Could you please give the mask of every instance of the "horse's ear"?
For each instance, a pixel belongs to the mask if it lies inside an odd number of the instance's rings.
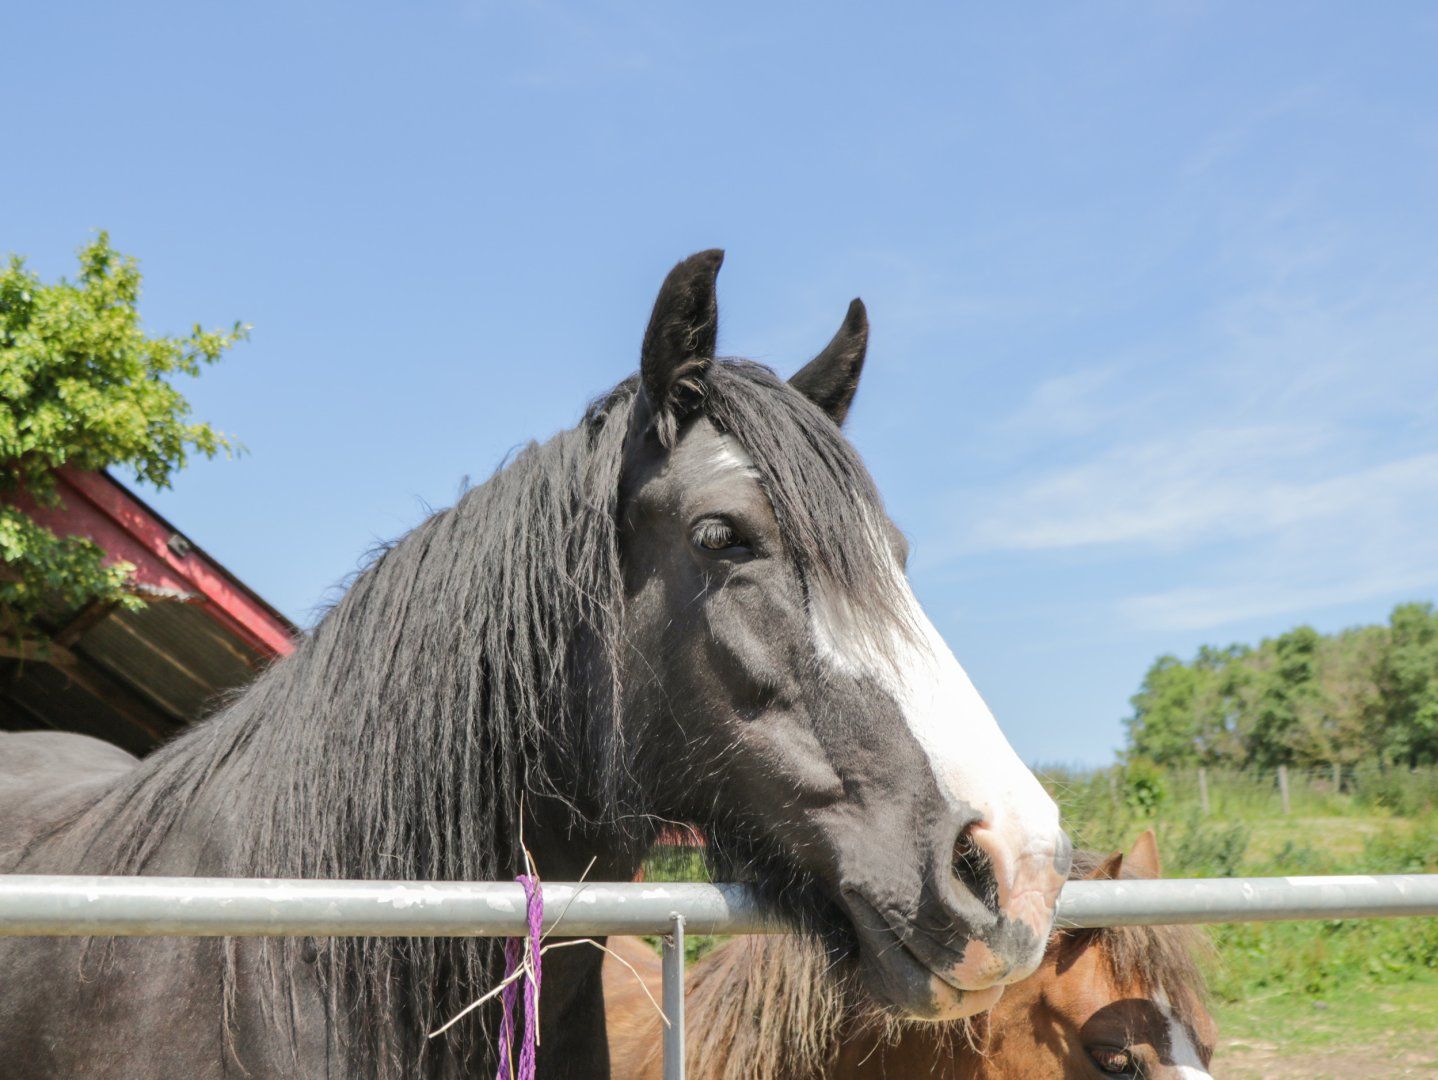
[[[790,379],[790,383],[831,417],[838,426],[843,424],[855,395],[866,354],[869,330],[865,306],[857,297],[851,303],[843,323],[827,346]]]
[[[1086,880],[1116,880],[1120,878],[1124,862],[1124,854],[1120,851],[1112,854],[1086,876]]]
[[[717,337],[717,304],[715,283],[724,255],[722,250],[714,249],[692,255],[675,266],[661,286],[643,341],[641,356],[641,382],[661,443],[672,446],[679,419],[693,407],[702,391],[702,380],[713,359]]]
[[[1146,829],[1137,839],[1127,856],[1127,864],[1131,872],[1139,878],[1156,879],[1161,877],[1162,867],[1155,834],[1152,829]]]

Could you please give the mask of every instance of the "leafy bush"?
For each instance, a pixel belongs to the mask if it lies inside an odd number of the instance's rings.
[[[1168,876],[1231,877],[1238,876],[1249,844],[1250,831],[1243,823],[1218,824],[1202,817],[1197,808],[1192,808],[1180,824],[1158,830],[1158,836]]]
[[[1384,810],[1402,816],[1418,816],[1438,810],[1438,771],[1430,768],[1412,769],[1396,767],[1380,768],[1375,765],[1365,765],[1355,770],[1351,783],[1355,799],[1359,805],[1366,808]]]
[[[1167,799],[1168,788],[1165,772],[1161,767],[1143,758],[1139,758],[1126,763],[1123,772],[1123,795],[1125,804],[1137,814],[1149,817],[1155,816]]]
[[[55,501],[53,471],[65,465],[88,471],[126,465],[143,481],[164,489],[192,451],[209,458],[234,446],[210,425],[189,420],[189,404],[169,380],[177,374],[196,375],[247,334],[240,323],[225,332],[195,328],[185,337],[146,335],[137,310],[141,280],[137,263],[112,249],[104,232],[81,250],[79,280],[45,285],[14,256],[0,272],[0,504],[0,631],[16,634],[54,601],[72,608],[97,598],[136,607],[140,601],[124,591],[129,567],[104,564],[102,551],[87,541],[58,536],[37,523],[5,497],[23,490],[42,505]]]
[[[1438,813],[1430,813],[1427,817],[1416,821],[1410,831],[1386,830],[1365,838],[1361,863],[1355,870],[1372,873],[1412,874],[1438,872]]]

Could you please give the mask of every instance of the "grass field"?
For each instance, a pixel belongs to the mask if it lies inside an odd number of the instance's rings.
[[[1213,1074],[1233,1080],[1345,1080],[1438,1074],[1438,974],[1427,970],[1402,983],[1341,988],[1317,997],[1283,992],[1220,1004],[1216,1012],[1222,1034]]]
[[[1345,1079],[1438,1074],[1438,919],[1334,920],[1216,926],[1209,930],[1216,949],[1209,976],[1222,1034],[1214,1075],[1242,1078],[1332,1077]],[[1209,779],[1210,814],[1200,812],[1196,776],[1049,772],[1048,782],[1078,843],[1104,851],[1125,846],[1146,826],[1157,830],[1167,876],[1257,876],[1313,874],[1438,872],[1438,774],[1426,772],[1368,777],[1337,791],[1329,778],[1294,776],[1290,786],[1290,813],[1284,814],[1273,777],[1216,774]]]
[[[1379,1077],[1438,1076],[1438,919],[1334,920],[1216,926],[1209,930],[1215,947],[1209,975],[1221,1037],[1214,1075],[1229,1078],[1366,1080]],[[1284,815],[1273,777],[1215,773],[1209,778],[1210,814],[1201,814],[1196,776],[1045,769],[1045,782],[1062,806],[1067,827],[1079,845],[1104,852],[1127,847],[1143,828],[1156,829],[1166,876],[1263,876],[1313,874],[1438,872],[1438,771],[1359,776],[1336,790],[1329,777],[1292,777],[1289,814]],[[694,852],[680,852],[650,866],[650,879],[702,880],[703,864]],[[712,948],[715,938],[688,937],[691,959]]]

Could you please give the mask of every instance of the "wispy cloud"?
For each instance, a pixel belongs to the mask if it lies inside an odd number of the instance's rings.
[[[1245,115],[1211,133],[1184,164],[1183,174],[1191,178],[1206,176],[1233,159],[1241,157],[1262,132],[1321,99],[1321,88],[1316,85],[1304,85],[1286,90],[1272,100],[1261,104]]]
[[[1315,429],[1273,427],[1241,429],[1200,429],[1183,436],[1109,450],[1092,462],[1046,475],[1001,502],[974,528],[973,543],[980,547],[1029,550],[1102,545],[1150,544],[1175,549],[1214,541],[1268,535],[1321,522],[1352,522],[1370,516],[1380,508],[1438,500],[1438,453],[1420,454],[1312,480],[1286,479],[1277,474],[1286,467],[1306,472],[1309,456],[1324,446],[1325,434]]]
[[[1438,573],[1431,562],[1425,567],[1410,567],[1401,570],[1375,568],[1371,573],[1341,574],[1335,579],[1311,581],[1302,580],[1179,588],[1152,594],[1126,598],[1117,603],[1118,610],[1132,625],[1149,630],[1202,630],[1279,615],[1293,615],[1388,597],[1397,598],[1438,586]]]
[[[994,429],[1010,437],[1049,438],[1088,434],[1119,419],[1129,406],[1125,395],[1115,392],[1120,372],[1118,364],[1106,364],[1066,372],[1047,379],[1037,385],[1023,405],[997,423]]]
[[[1188,339],[1053,375],[1033,386],[1024,402],[990,425],[996,440],[1030,447],[1013,454],[1009,470],[984,488],[955,494],[954,504],[985,509],[954,532],[949,554],[1073,552],[1116,584],[1110,610],[1122,623],[1141,630],[1196,630],[1280,615],[1291,615],[1438,588],[1438,309],[1434,279],[1388,266],[1352,273],[1353,238],[1314,223],[1289,243],[1285,213],[1275,210],[1243,244],[1250,285],[1214,301]]]

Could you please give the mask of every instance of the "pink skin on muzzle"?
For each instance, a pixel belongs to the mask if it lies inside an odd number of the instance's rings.
[[[1031,842],[1025,847],[1023,838],[1004,836],[1001,830],[980,823],[970,828],[966,834],[971,843],[986,856],[997,885],[998,910],[1003,921],[1020,924],[1031,931],[1033,943],[1032,956],[1018,959],[1001,957],[987,942],[975,939],[966,948],[962,960],[947,973],[954,983],[966,987],[985,988],[1001,982],[1011,982],[1032,972],[1041,961],[1059,896],[1066,878],[1057,869],[1054,848],[1036,848]]]

